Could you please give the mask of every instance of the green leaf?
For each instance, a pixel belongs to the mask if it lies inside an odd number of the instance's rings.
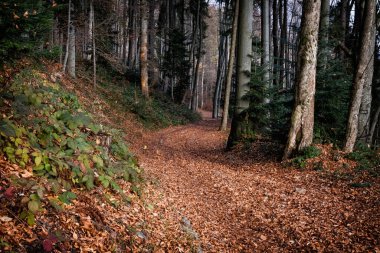
[[[77,197],[75,194],[69,191],[65,192],[60,195],[59,195],[58,199],[62,202],[66,204],[71,204],[71,201]]]
[[[88,174],[90,175],[88,175],[88,180],[84,183],[86,183],[86,187],[89,191],[90,190],[94,188],[94,179],[93,175]]]
[[[95,162],[98,168],[100,168],[104,167],[103,159],[100,157],[96,155],[95,154],[92,158],[93,162]]]
[[[40,187],[42,188],[37,189],[37,191],[36,191],[39,198],[42,199],[43,199],[44,195],[44,188]]]
[[[33,170],[37,171],[41,171],[44,170],[44,165],[43,164],[39,164],[39,165],[33,168]]]
[[[57,199],[50,199],[49,202],[51,205],[52,206],[59,212],[63,211],[63,207],[59,204]]]
[[[28,202],[28,208],[32,213],[36,213],[39,209],[39,204],[36,200],[32,200]]]
[[[8,120],[1,120],[0,123],[0,133],[5,136],[8,137],[16,137],[16,132],[14,128],[15,128],[12,123]]]
[[[27,222],[29,226],[34,226],[35,224],[35,217],[33,213],[32,212],[28,212],[27,217]]]

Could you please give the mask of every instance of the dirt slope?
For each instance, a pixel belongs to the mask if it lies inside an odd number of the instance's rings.
[[[153,133],[148,133],[139,141],[134,143],[134,150],[139,157],[140,164],[144,167],[148,178],[155,183],[154,188],[162,193],[162,198],[166,204],[162,207],[186,224],[189,219],[193,228],[199,235],[203,252],[339,252],[380,252],[380,190],[378,181],[369,188],[353,188],[345,181],[323,172],[289,169],[274,161],[280,149],[275,146],[256,144],[249,152],[240,151],[227,153],[223,150],[227,135],[218,131],[218,122],[207,118],[199,123],[169,128]]]

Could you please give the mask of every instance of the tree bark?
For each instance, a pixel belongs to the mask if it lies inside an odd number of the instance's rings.
[[[253,29],[252,25],[253,21],[253,1],[249,0],[240,0],[239,22],[238,27],[239,38],[237,62],[237,83],[236,106],[234,115],[232,121],[231,129],[227,144],[228,149],[232,148],[237,142],[242,140],[250,131],[250,126],[248,117],[246,110],[249,106],[249,101],[244,96],[249,92],[250,88],[249,86],[251,74],[251,66],[252,60],[251,56],[252,52],[252,35]]]
[[[97,84],[97,75],[96,56],[96,51],[95,32],[95,18],[94,9],[93,0],[91,0],[90,5],[90,13],[93,13],[89,15],[91,16],[90,22],[92,23],[92,27],[91,32],[92,32],[91,36],[92,44],[92,51],[93,69],[93,84],[95,88]]]
[[[295,104],[292,114],[291,125],[289,132],[288,139],[285,149],[283,159],[287,159],[297,150],[299,151],[311,145],[313,138],[314,116],[315,87],[316,79],[317,47],[318,49],[318,35],[321,0],[305,0],[303,3],[303,11],[300,38],[300,44],[297,58],[297,70]]]
[[[66,50],[63,65],[63,73],[65,73],[66,72],[67,64],[69,53],[70,38],[70,34],[71,28],[70,30],[71,22],[71,0],[69,0],[68,7],[68,15],[67,32]]]
[[[68,73],[70,77],[75,78],[76,76],[76,29],[72,20],[72,18],[70,23],[69,44],[69,50],[67,64],[68,69]],[[72,10],[75,8],[71,7]]]
[[[319,43],[320,41],[319,52],[319,62],[318,64],[321,69],[325,69],[327,68],[328,60],[328,50],[329,22],[329,16],[330,4],[329,6],[330,1],[328,0],[322,0],[321,7],[320,28],[320,36]]]
[[[373,144],[373,138],[375,131],[376,127],[379,123],[380,109],[380,104],[377,108],[376,112],[372,121],[371,127],[370,130],[369,143],[372,144]]]
[[[288,10],[287,12],[288,6],[288,0],[283,0],[283,17],[281,21],[282,22],[281,26],[281,30],[280,51],[280,84],[281,82],[283,88],[287,88],[286,80],[287,70],[285,65],[287,60],[286,57],[286,47],[288,42],[287,41],[287,25],[288,19],[287,21],[288,14]]]
[[[376,0],[365,0],[365,12],[360,44],[359,56],[354,79],[352,97],[347,126],[346,141],[345,139],[344,151],[348,152],[352,152],[357,141],[358,134],[363,134],[358,131],[364,131],[363,125],[367,125],[368,120],[366,120],[369,116],[369,111],[365,112],[367,114],[364,118],[360,114],[361,105],[365,106],[361,112],[364,114],[363,110],[367,109],[370,110],[370,101],[369,97],[371,96],[370,91],[368,95],[368,89],[370,89],[372,82],[373,73],[374,51],[376,31],[376,27],[375,23],[376,17]],[[362,99],[364,94],[364,100]]]
[[[213,99],[213,109],[212,116],[214,119],[219,117],[220,101],[219,96],[222,84],[222,80],[224,75],[225,53],[226,48],[225,47],[225,43],[226,37],[224,33],[225,29],[225,25],[223,22],[224,13],[222,13],[222,9],[221,2],[219,4],[219,32],[218,61],[217,76],[216,81]],[[227,4],[226,2],[225,11],[226,12],[227,10]]]
[[[269,88],[270,84],[270,12],[269,1],[262,1],[261,16],[261,28],[262,42],[261,40],[263,51],[262,60],[261,64],[263,68],[263,76],[264,80],[263,80],[267,87],[265,88]],[[268,102],[270,101],[265,101]]]
[[[197,63],[195,64],[196,57],[195,56],[195,48],[197,37],[198,32],[200,25],[200,8],[201,0],[197,0],[197,10],[195,19],[195,23],[193,27],[192,42],[190,52],[190,62],[192,65],[192,71],[190,76],[191,84],[191,94],[190,109],[194,111],[196,111],[196,99],[197,93],[196,95],[197,85],[197,79],[199,62],[199,58],[197,59]]]
[[[236,48],[237,26],[238,26],[239,4],[240,1],[236,1],[232,29],[231,41],[230,54],[228,66],[228,71],[226,79],[225,99],[224,102],[223,114],[222,121],[220,129],[221,131],[225,131],[227,128],[228,118],[229,106],[231,89],[232,77],[234,66],[235,54]]]
[[[279,0],[273,0],[272,12],[273,14],[273,26],[272,30],[273,44],[273,83],[276,87],[278,83],[278,59],[279,55],[278,44],[278,10],[277,1]]]
[[[155,11],[158,6],[158,1],[154,0],[155,1],[150,1],[149,6],[149,20],[148,24],[149,38],[149,56],[150,60],[151,78],[151,85],[152,87],[156,87],[158,85],[159,81],[159,69],[157,52],[156,35],[156,30],[155,26],[156,22],[155,15]]]
[[[140,70],[141,84],[142,94],[147,98],[149,98],[148,79],[148,61],[147,57],[148,49],[148,38],[147,33],[148,21],[147,4],[146,0],[141,1],[141,29],[140,56]]]

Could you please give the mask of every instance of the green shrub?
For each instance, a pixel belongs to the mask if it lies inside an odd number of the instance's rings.
[[[49,201],[55,209],[60,209],[60,202],[69,204],[76,196],[68,190],[73,186],[85,187],[90,190],[96,185],[101,185],[106,188],[110,187],[117,192],[123,193],[116,182],[121,178],[136,184],[140,181],[140,171],[134,158],[124,143],[122,133],[96,124],[90,115],[82,109],[76,96],[62,90],[59,85],[44,80],[38,71],[22,70],[15,78],[10,88],[0,93],[1,100],[9,106],[2,108],[2,113],[7,116],[0,120],[0,150],[8,160],[24,168],[31,166],[35,175],[46,177],[49,181],[50,186],[59,197],[55,200]],[[37,194],[30,196],[28,208],[23,211],[22,217],[28,220],[29,225],[34,223],[34,215],[41,207],[41,195],[36,187]],[[103,138],[109,138],[109,144]],[[46,189],[41,187],[41,191]]]

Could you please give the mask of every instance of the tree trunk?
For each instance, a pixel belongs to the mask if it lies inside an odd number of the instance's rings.
[[[262,1],[262,12],[261,16],[262,24],[261,22],[262,41],[262,45],[263,51],[262,60],[263,74],[264,82],[266,85],[268,89],[270,85],[270,14],[269,1]],[[270,101],[265,101],[268,102]]]
[[[90,18],[90,22],[92,23],[92,27],[91,32],[92,32],[91,36],[92,42],[92,51],[93,69],[93,83],[94,87],[96,87],[97,81],[97,76],[96,57],[96,52],[95,33],[95,22],[94,9],[93,0],[91,0],[90,5],[90,13],[93,13],[89,15],[93,18]]]
[[[228,65],[228,71],[226,79],[226,84],[225,95],[223,113],[222,121],[220,129],[221,131],[225,131],[227,128],[229,106],[231,89],[232,77],[234,66],[235,54],[236,48],[236,44],[237,30],[238,24],[239,6],[239,2],[241,1],[236,1],[232,27],[231,44],[230,51],[230,55]]]
[[[322,0],[321,7],[320,27],[320,31],[319,42],[320,43],[319,50],[319,60],[318,64],[321,69],[325,69],[327,68],[328,60],[328,54],[329,56],[328,50],[328,46],[329,26],[329,8],[330,10],[329,0]]]
[[[366,0],[365,9],[365,14],[363,17],[363,25],[360,44],[360,48],[358,57],[358,61],[355,74],[353,86],[353,90],[347,126],[347,130],[344,151],[348,152],[352,152],[354,148],[358,135],[361,134],[368,129],[367,122],[368,122],[371,99],[370,100],[371,92],[367,93],[371,86],[373,74],[374,50],[376,31],[376,27],[375,23],[376,17],[376,0]],[[362,112],[359,111],[363,105]],[[361,114],[368,114],[363,117]]]
[[[372,144],[373,144],[373,138],[375,131],[376,127],[379,123],[380,109],[380,104],[377,108],[376,112],[372,121],[371,128],[370,127],[369,143]]]
[[[76,76],[76,29],[72,20],[71,20],[70,24],[69,43],[69,50],[67,63],[68,67],[68,73],[70,77],[75,78]],[[73,9],[75,8],[71,7],[72,10],[75,10]]]
[[[71,24],[71,0],[69,0],[68,7],[68,15],[67,32],[67,36],[66,49],[65,56],[63,64],[63,73],[65,73],[66,72],[67,64],[69,53],[70,38]]]
[[[197,0],[197,10],[195,20],[193,27],[192,42],[190,52],[190,62],[192,65],[192,69],[190,77],[190,81],[191,87],[190,85],[191,93],[190,109],[196,112],[196,108],[194,108],[195,104],[196,96],[197,74],[198,68],[198,63],[200,59],[198,57],[198,61],[195,65],[196,56],[195,58],[195,49],[198,31],[198,29],[200,26],[200,4],[201,0]]]
[[[291,121],[291,125],[286,146],[285,149],[283,159],[287,159],[293,154],[295,150],[299,151],[311,145],[313,138],[314,116],[315,87],[316,77],[316,69],[317,55],[319,22],[321,1],[309,0],[305,0],[303,3],[303,11],[300,38],[300,43],[297,60],[297,71],[296,85],[295,104],[292,115]]]
[[[341,43],[344,45],[346,45],[346,38],[347,22],[348,0],[341,0],[340,15],[341,24],[339,28],[340,28],[340,35]],[[340,49],[339,54],[341,59],[343,59],[345,55],[345,54],[344,50]]]
[[[248,117],[246,110],[249,106],[249,101],[243,97],[249,92],[250,88],[249,86],[251,74],[251,65],[252,61],[251,57],[252,51],[252,35],[253,29],[252,25],[253,21],[253,1],[249,0],[240,0],[239,22],[238,27],[239,39],[237,61],[237,83],[236,106],[234,115],[232,121],[231,129],[227,144],[228,149],[234,146],[239,141],[243,139],[250,131],[250,126]]]
[[[197,61],[195,69],[195,71],[193,74],[193,85],[192,100],[191,107],[192,111],[197,111],[198,107],[198,82],[199,68],[201,60],[202,44],[203,40],[202,36],[203,32],[203,26],[199,21],[199,42],[197,56]]]
[[[147,4],[146,0],[142,0],[141,5],[141,29],[140,56],[140,68],[141,84],[142,94],[147,98],[149,97],[148,80],[148,61],[147,57],[148,47],[148,38],[147,33],[148,21]]]
[[[273,26],[272,30],[273,44],[273,83],[276,87],[278,83],[278,60],[279,56],[278,43],[278,12],[277,1],[279,0],[273,0],[272,12],[273,14]]]
[[[158,5],[158,1],[154,0],[155,1],[150,1],[149,6],[149,29],[148,27],[149,35],[149,56],[150,60],[151,78],[151,85],[152,87],[156,87],[158,85],[159,81],[159,69],[157,51],[156,46],[157,48],[156,41],[156,30],[155,26],[156,22],[155,17],[155,11]]]
[[[281,21],[282,22],[281,26],[281,30],[280,51],[280,84],[281,82],[283,88],[287,88],[286,81],[287,70],[285,66],[287,61],[286,56],[287,37],[287,16],[288,12],[287,10],[288,6],[288,2],[289,1],[285,0],[283,2],[283,17]]]
[[[137,39],[135,27],[136,9],[136,3],[134,3],[138,0],[130,0],[129,3],[129,10],[128,33],[129,46],[128,53],[128,67],[130,68],[134,68],[134,57],[136,48],[135,47],[135,40]]]
[[[216,82],[214,91],[213,102],[213,107],[212,118],[216,119],[219,115],[219,107],[220,103],[219,98],[219,91],[221,88],[221,81],[223,73],[222,72],[223,68],[224,54],[225,47],[224,49],[224,43],[225,37],[223,33],[224,29],[224,25],[222,22],[222,7],[220,2],[219,5],[219,36],[218,57],[218,64]]]

